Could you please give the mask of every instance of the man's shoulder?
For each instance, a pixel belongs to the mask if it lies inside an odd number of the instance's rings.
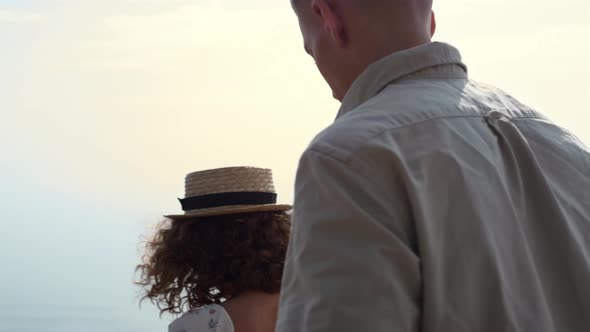
[[[356,108],[340,115],[335,122],[317,135],[312,142],[309,149],[346,161],[351,155],[357,155],[364,150],[373,148],[380,149],[386,148],[395,153],[415,145],[428,143],[435,147],[442,142],[436,138],[456,129],[458,123],[466,123],[455,119],[472,119],[471,123],[475,126],[484,118],[493,112],[501,112],[513,117],[543,117],[505,92],[492,86],[466,80],[449,81],[445,80],[410,81],[400,84],[392,84],[375,96]],[[487,135],[486,130],[472,132]]]
[[[479,115],[474,108],[471,112],[465,110],[461,111],[457,106],[461,97],[459,92],[456,88],[446,85],[442,87],[438,84],[425,85],[421,81],[418,87],[412,83],[390,85],[377,95],[355,108],[339,115],[335,122],[323,130],[312,140],[309,149],[327,154],[344,158],[349,155],[372,144],[376,143],[389,132],[392,132],[427,121],[450,116],[465,115]]]

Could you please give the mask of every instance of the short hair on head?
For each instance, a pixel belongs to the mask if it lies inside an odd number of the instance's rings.
[[[418,1],[422,2],[423,6],[430,9],[432,8],[433,0],[380,0],[378,1],[385,2],[392,2],[397,1],[395,2],[406,1]],[[293,8],[295,8],[303,2],[307,2],[311,0],[291,0],[291,4]],[[363,3],[365,3],[371,1],[376,1],[374,0],[357,0]]]

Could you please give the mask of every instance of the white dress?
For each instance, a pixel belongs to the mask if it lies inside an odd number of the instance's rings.
[[[188,311],[169,325],[168,332],[234,332],[234,327],[231,319],[225,309],[221,306],[216,304],[212,304]]]

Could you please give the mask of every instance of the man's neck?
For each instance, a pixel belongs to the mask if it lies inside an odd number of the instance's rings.
[[[334,97],[341,102],[344,97],[354,82],[369,66],[390,55],[401,51],[427,44],[432,42],[430,38],[423,37],[421,38],[417,38],[403,42],[399,42],[386,44],[386,43],[380,46],[371,46],[369,45],[360,47],[356,57],[356,66],[351,66],[350,73],[353,75],[343,78],[344,86],[341,93]]]

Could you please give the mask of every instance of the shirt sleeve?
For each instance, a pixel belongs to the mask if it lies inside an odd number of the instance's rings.
[[[168,329],[169,332],[234,332],[233,323],[223,308],[217,305],[212,305],[192,310],[184,314],[179,318],[171,323]]]
[[[285,266],[277,326],[277,332],[364,331],[417,331],[419,327],[421,280],[419,257],[412,248],[412,233],[408,205],[398,174],[388,165],[376,162],[371,165],[358,159],[341,160],[318,151],[308,150],[302,156],[297,174],[292,232]]]

